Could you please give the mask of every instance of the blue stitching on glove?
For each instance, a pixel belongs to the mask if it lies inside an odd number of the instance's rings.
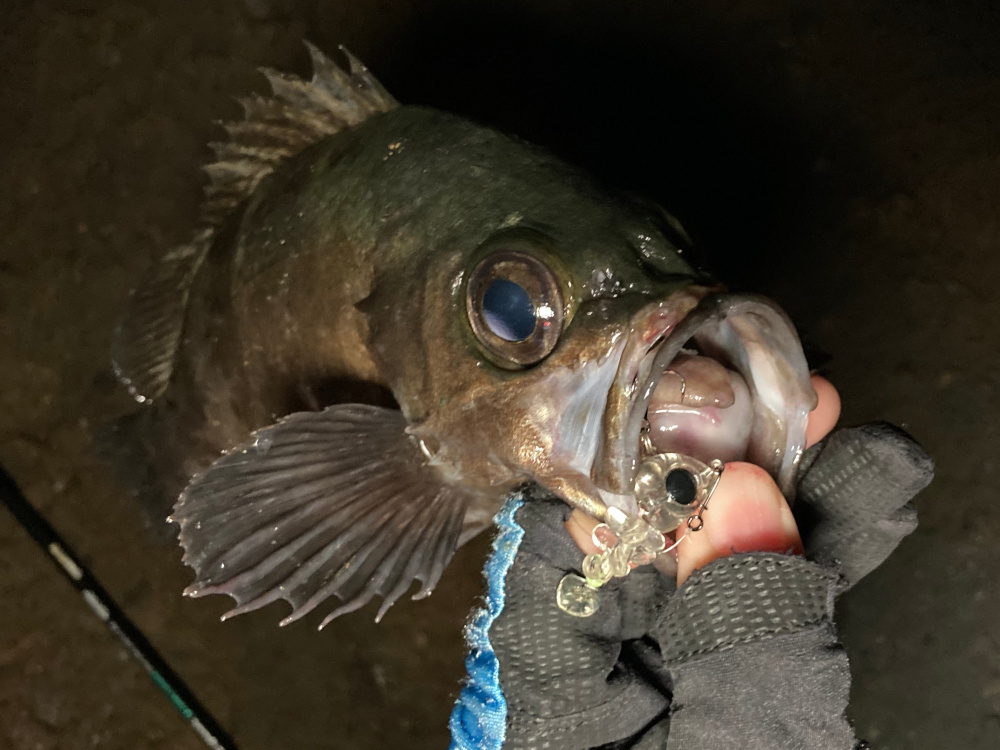
[[[524,504],[524,495],[519,493],[510,497],[493,521],[499,530],[493,542],[493,551],[484,568],[488,586],[485,606],[474,613],[465,630],[465,639],[470,650],[466,662],[468,676],[449,721],[452,738],[449,750],[500,750],[505,740],[507,705],[499,680],[499,664],[489,639],[489,629],[502,611],[505,603],[505,580],[525,533],[514,519],[515,512]]]

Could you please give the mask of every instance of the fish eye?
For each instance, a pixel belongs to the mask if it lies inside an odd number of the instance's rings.
[[[511,250],[492,253],[476,265],[469,276],[466,292],[466,306],[469,322],[479,343],[496,364],[511,369],[533,365],[549,354],[555,346],[561,334],[564,320],[564,305],[559,280],[546,264],[533,255]]]
[[[500,338],[510,342],[523,341],[533,333],[537,317],[537,312],[527,291],[517,283],[507,279],[499,278],[492,281],[483,293],[482,304],[483,317],[489,329]]]

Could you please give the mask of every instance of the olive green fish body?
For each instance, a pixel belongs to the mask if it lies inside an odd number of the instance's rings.
[[[157,444],[163,487],[182,491],[174,510],[186,559],[198,575],[188,594],[228,593],[236,599],[235,615],[281,598],[291,603],[295,620],[332,595],[344,602],[326,620],[382,596],[380,615],[417,579],[429,594],[456,546],[485,526],[511,488],[530,481],[597,516],[614,503],[628,509],[644,429],[662,450],[683,439],[689,451],[758,459],[787,487],[799,454],[812,392],[795,333],[781,313],[757,298],[717,297],[703,274],[686,260],[684,231],[661,208],[609,192],[583,173],[542,150],[445,112],[397,105],[354,58],[346,74],[312,48],[316,76],[309,82],[269,72],[275,98],[249,102],[246,122],[229,125],[232,142],[218,146],[204,227],[190,244],[169,253],[137,291],[116,346],[115,363],[122,380],[147,408],[146,428]],[[664,371],[675,359],[685,387],[672,390]]]

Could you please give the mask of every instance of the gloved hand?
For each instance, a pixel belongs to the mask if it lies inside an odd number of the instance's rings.
[[[466,664],[470,675],[451,719],[452,748],[490,750],[501,748],[595,748],[631,735],[664,714],[669,707],[669,692],[644,672],[641,660],[633,660],[632,644],[644,636],[676,585],[649,565],[635,570],[627,577],[610,581],[600,590],[601,606],[591,618],[576,618],[561,611],[555,604],[556,585],[567,572],[579,572],[584,554],[564,529],[571,510],[561,499],[520,495],[511,499],[496,519],[499,530],[486,571],[488,585],[487,606],[472,619],[465,634],[471,650]]]
[[[933,476],[933,463],[919,445],[904,431],[884,421],[837,431],[808,450],[803,457],[794,512],[808,558],[822,564],[835,566],[844,580],[845,588],[852,586],[884,561],[903,538],[915,530],[917,523],[916,509],[908,502],[929,483]]]
[[[833,596],[876,567],[914,526],[913,510],[905,503],[929,481],[932,470],[929,459],[906,434],[883,424],[837,432],[808,453],[803,463],[796,510],[808,559],[766,552],[729,555],[681,573],[687,579],[677,593],[673,581],[647,566],[601,588],[601,607],[592,618],[573,618],[556,608],[553,592],[565,572],[579,570],[583,553],[562,528],[570,510],[554,499],[514,499],[499,518],[502,531],[490,566],[490,605],[470,627],[470,680],[452,717],[453,748],[563,748],[628,747],[684,750],[738,748],[853,748],[856,740],[844,716],[849,684],[847,660],[836,640],[832,618]],[[712,543],[708,534],[692,544],[687,556],[695,558]],[[724,511],[717,494],[705,522],[708,530],[713,511]]]

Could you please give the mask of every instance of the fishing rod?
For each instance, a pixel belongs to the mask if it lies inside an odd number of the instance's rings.
[[[138,628],[127,616],[42,515],[30,504],[8,473],[0,465],[0,501],[8,508],[19,523],[48,555],[83,598],[89,607],[122,642],[128,651],[145,669],[154,683],[169,699],[206,745],[213,750],[238,750],[232,739],[193,694],[176,672],[170,667]]]

